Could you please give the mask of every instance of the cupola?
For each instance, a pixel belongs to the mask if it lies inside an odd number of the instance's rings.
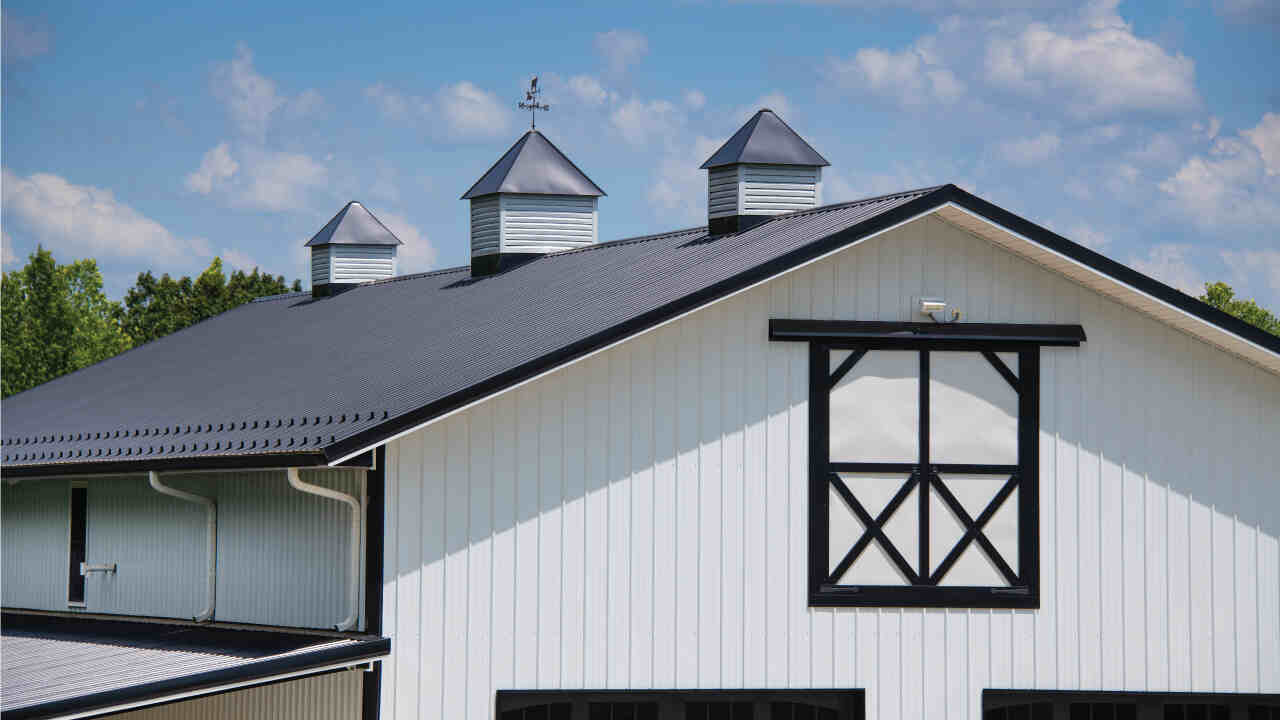
[[[821,168],[830,164],[769,108],[760,110],[700,167],[708,171],[708,231],[715,234],[746,230],[771,216],[815,207],[821,204]]]
[[[530,129],[461,197],[470,201],[471,266],[473,276],[487,275],[543,254],[591,245],[597,241],[597,200],[606,194],[539,131]]]
[[[403,243],[359,202],[353,201],[344,206],[306,245],[310,250],[312,297],[323,297],[336,294],[360,284],[395,276],[397,247]]]

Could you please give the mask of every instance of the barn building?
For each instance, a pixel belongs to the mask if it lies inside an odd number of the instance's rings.
[[[836,204],[822,204],[823,156],[768,109],[759,111],[708,160],[706,226],[599,243],[600,188],[541,132],[529,131],[465,193],[471,220],[470,266],[397,276],[398,239],[358,202],[347,205],[310,240],[312,290],[264,298],[3,401],[1,709],[7,718],[346,718],[504,720],[1280,719],[1280,340],[951,184]]]

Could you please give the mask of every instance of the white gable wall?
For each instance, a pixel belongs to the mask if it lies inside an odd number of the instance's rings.
[[[869,718],[979,718],[984,688],[1280,691],[1280,446],[1274,441],[1280,409],[1280,379],[931,217],[900,228],[691,315],[392,442],[387,449],[385,632],[393,638],[393,657],[384,664],[382,717],[492,717],[495,690],[507,688],[866,688]],[[914,321],[912,297],[943,296],[971,321],[1081,323],[1090,338],[1079,348],[1045,348],[1041,359],[1040,610],[810,608],[807,603],[807,349],[803,343],[769,343],[769,317]]]

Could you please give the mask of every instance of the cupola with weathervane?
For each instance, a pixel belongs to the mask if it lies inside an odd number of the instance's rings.
[[[313,298],[330,296],[364,283],[392,277],[396,275],[397,247],[403,243],[358,201],[352,201],[345,206],[317,233],[305,244],[310,250],[312,289]]]
[[[700,167],[708,171],[708,230],[713,234],[747,230],[772,216],[816,207],[821,204],[821,168],[831,164],[771,110],[766,108],[760,110]]]
[[[544,254],[591,245],[597,241],[597,201],[606,194],[538,130],[531,120],[531,128],[461,197],[470,202],[471,267],[473,276],[488,275]],[[532,114],[550,107],[539,103],[536,76],[519,107],[530,110]]]

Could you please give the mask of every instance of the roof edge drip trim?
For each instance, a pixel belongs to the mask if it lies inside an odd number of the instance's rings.
[[[343,438],[323,449],[332,464],[354,452],[365,451],[403,432],[520,383],[542,373],[721,298],[918,216],[952,203],[1086,265],[1118,281],[1130,285],[1177,308],[1280,356],[1280,339],[1162,283],[975,196],[950,183],[938,187],[913,200],[704,289],[491,378],[446,397]],[[773,219],[790,217],[782,214]]]
[[[0,468],[0,476],[6,479],[18,479],[80,475],[108,475],[144,473],[149,471],[166,472],[182,471],[195,472],[207,471],[276,469],[289,467],[310,468],[324,468],[333,462],[321,451],[303,453],[271,453],[239,455],[196,456],[175,458],[142,459],[130,461],[109,461],[74,463],[54,463],[31,465],[6,465]],[[372,455],[369,451],[339,463],[334,467],[372,468]]]
[[[1077,324],[956,323],[933,323],[861,321],[836,321],[801,319],[769,319],[769,339],[775,341],[810,341],[913,340],[945,343],[984,342],[1029,344],[1043,346],[1078,346],[1087,339],[1083,327]]]
[[[319,670],[338,664],[353,664],[390,655],[391,642],[388,637],[358,639],[345,645],[271,659],[113,690],[89,694],[72,698],[11,709],[4,712],[4,720],[35,720],[72,714],[83,715],[109,712],[121,705],[139,706],[149,700],[162,701],[171,696],[207,690],[212,692],[223,686],[235,684],[242,686],[264,683],[285,676],[296,676],[310,670]]]

